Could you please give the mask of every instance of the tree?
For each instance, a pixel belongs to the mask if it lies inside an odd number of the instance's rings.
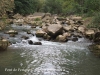
[[[24,14],[28,14],[33,13],[37,10],[38,0],[15,0],[15,8],[14,12],[17,13]]]
[[[46,12],[54,13],[58,14],[62,12],[62,1],[60,0],[47,0],[45,1],[44,10]]]
[[[62,4],[62,9],[64,14],[70,14],[74,12],[75,10],[74,9],[75,1],[73,0],[61,0],[63,1]]]

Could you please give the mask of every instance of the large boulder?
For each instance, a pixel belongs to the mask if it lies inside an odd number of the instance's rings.
[[[43,37],[46,32],[45,32],[42,30],[37,30],[36,32],[36,36],[39,37]]]
[[[56,38],[56,41],[61,42],[66,42],[67,41],[67,37],[62,35],[58,35]]]
[[[53,25],[49,25],[47,28],[47,32],[50,36],[55,37],[60,34],[62,34],[63,29],[62,25],[58,24],[51,24]]]
[[[0,40],[0,51],[3,51],[8,49],[6,48],[10,45],[9,44],[8,40],[4,39]]]

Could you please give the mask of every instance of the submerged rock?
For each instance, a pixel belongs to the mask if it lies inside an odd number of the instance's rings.
[[[31,45],[42,45],[42,43],[40,42],[33,42],[32,40],[28,40],[28,43]]]
[[[31,34],[31,31],[27,31],[27,34]]]
[[[73,37],[75,38],[71,38],[73,39],[71,40],[75,42],[79,40],[78,39],[77,37]]]
[[[42,43],[40,42],[37,42],[33,43],[33,45],[42,45]]]
[[[26,40],[30,38],[27,36],[24,36],[20,37],[25,39]]]
[[[28,43],[31,45],[33,45],[33,41],[32,40],[28,40]]]
[[[15,34],[9,34],[10,37],[15,37]]]

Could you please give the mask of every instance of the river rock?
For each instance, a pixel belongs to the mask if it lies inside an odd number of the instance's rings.
[[[40,42],[37,42],[33,43],[33,45],[42,45],[42,43]]]
[[[23,16],[17,13],[18,14],[16,14],[12,17],[15,19],[22,19],[23,17]]]
[[[85,35],[89,36],[95,34],[95,31],[90,29],[85,31]]]
[[[73,36],[74,37],[82,38],[82,34],[78,33],[74,33]]]
[[[56,38],[56,41],[61,42],[66,42],[67,41],[67,37],[62,35],[58,35]]]
[[[45,31],[47,31],[47,26],[46,25],[48,24],[42,26],[43,31],[47,32]]]
[[[81,26],[78,27],[78,32],[84,33],[85,31],[85,27]]]
[[[0,51],[8,50],[7,49],[7,48],[9,45],[9,41],[5,39],[1,39],[3,40],[0,40]]]
[[[31,25],[31,28],[35,28],[37,27],[33,25],[32,27]]]
[[[10,30],[5,33],[9,34],[17,34],[19,33],[15,30]]]
[[[85,36],[91,40],[92,40],[95,33],[95,31],[91,29],[89,29],[85,31]]]
[[[55,37],[60,34],[62,33],[63,29],[62,25],[58,24],[53,24],[48,26],[46,32],[47,30],[47,32],[50,36]]]
[[[47,34],[44,34],[43,38],[49,40],[52,38],[46,33]]]
[[[77,21],[78,20],[82,20],[82,17],[78,16],[75,16],[71,17],[72,20]]]
[[[66,31],[70,31],[72,28],[72,26],[70,25],[68,26],[63,26],[63,29]]]
[[[13,22],[15,24],[21,25],[24,24],[24,19],[14,19]]]
[[[27,31],[27,34],[31,34],[31,31]]]
[[[61,17],[56,18],[60,21],[66,21],[66,18],[62,17]]]
[[[71,33],[67,32],[66,32],[62,34],[64,35],[63,36],[67,37],[71,37]]]
[[[51,16],[51,13],[45,13],[44,17],[45,16]]]
[[[37,30],[36,32],[36,36],[39,37],[43,37],[46,32],[45,32],[42,30]]]
[[[15,34],[9,34],[10,37],[15,37]]]
[[[90,50],[96,57],[100,57],[100,45],[94,44],[89,46]]]
[[[100,32],[96,32],[94,35],[93,40],[94,42],[100,44]]]
[[[70,25],[74,24],[75,22],[73,20],[69,20],[67,24]]]
[[[32,40],[28,40],[28,43],[31,45],[33,45],[33,41]]]
[[[50,23],[51,15],[50,13],[46,13],[42,19],[42,21],[46,23]]]
[[[75,42],[79,40],[78,39],[77,37],[73,37],[75,38],[71,38],[73,39],[71,40]]]
[[[25,39],[26,40],[30,38],[27,36],[24,36],[20,37]]]

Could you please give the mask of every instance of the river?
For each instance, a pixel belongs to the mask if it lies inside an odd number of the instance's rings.
[[[90,41],[84,38],[81,38],[76,42],[69,41],[64,43],[54,42],[44,40],[40,38],[35,37],[37,36],[33,36],[30,34],[26,34],[24,31],[26,30],[32,30],[30,31],[34,34],[35,33],[35,29],[31,29],[30,26],[20,26],[12,25],[12,28],[15,29],[20,32],[16,38],[9,38],[10,40],[16,42],[9,46],[7,51],[1,52],[0,53],[0,75],[100,75],[100,59],[95,57],[91,52],[90,52],[88,47],[91,43]],[[39,41],[39,39],[41,39],[42,45],[30,45],[28,44],[28,40],[19,39],[20,36],[21,38],[21,35],[27,35],[31,38],[28,38],[34,41]],[[6,38],[10,37],[6,34],[2,34],[4,33],[2,32],[1,31],[0,36],[5,36]],[[23,31],[21,30],[25,30]]]

